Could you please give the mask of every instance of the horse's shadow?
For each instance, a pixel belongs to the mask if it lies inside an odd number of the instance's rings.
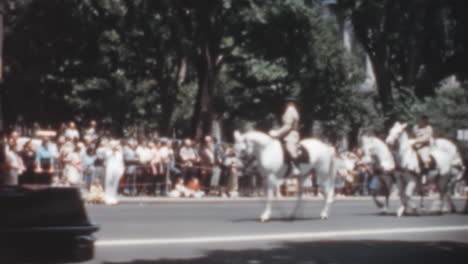
[[[438,216],[454,214],[456,213],[443,213],[435,211],[424,211],[422,212],[407,212],[401,217],[415,217],[434,216]],[[391,217],[397,217],[397,213],[395,212],[388,212],[384,213],[380,212],[376,212],[372,213],[358,213],[354,215],[363,216],[372,216]]]
[[[290,222],[309,221],[317,221],[322,219],[319,217],[272,217],[274,218],[270,218],[267,222]],[[260,219],[258,218],[245,218],[241,219],[236,219],[231,221],[235,223],[250,222],[257,222],[261,223]]]

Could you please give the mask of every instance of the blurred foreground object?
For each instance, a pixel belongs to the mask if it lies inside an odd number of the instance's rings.
[[[79,189],[67,187],[63,188],[47,188],[39,190],[32,190],[19,187],[0,187],[0,205],[2,217],[0,219],[0,263],[33,262],[76,262],[88,260],[94,258],[94,246],[95,238],[92,234],[98,230],[98,226],[89,221],[81,199]]]

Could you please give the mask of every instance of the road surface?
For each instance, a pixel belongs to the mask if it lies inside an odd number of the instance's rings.
[[[96,246],[96,257],[87,263],[119,264],[180,263],[247,263],[251,264],[270,263],[450,263],[468,263],[468,215],[459,214],[408,216],[398,219],[394,213],[389,215],[379,215],[372,201],[338,201],[333,205],[329,220],[319,220],[321,201],[303,203],[295,219],[288,218],[295,205],[290,202],[282,202],[274,204],[273,219],[267,223],[261,223],[257,220],[264,205],[256,200],[252,202],[240,202],[133,204],[124,204],[115,206],[87,205],[89,217],[101,225]],[[461,201],[456,203],[461,211],[462,205]],[[392,203],[395,210],[396,202]]]

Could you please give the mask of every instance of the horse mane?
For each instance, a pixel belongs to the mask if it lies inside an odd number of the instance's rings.
[[[253,131],[246,132],[244,135],[245,137],[255,141],[262,142],[260,143],[265,144],[269,141],[274,139],[273,138],[267,134],[263,132],[259,131],[251,130]]]

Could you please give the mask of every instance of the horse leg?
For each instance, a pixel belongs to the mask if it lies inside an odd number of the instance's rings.
[[[406,210],[408,203],[408,197],[406,196],[405,187],[405,178],[403,173],[396,177],[396,181],[399,192],[401,205],[400,206],[397,211],[397,216],[400,217],[403,215]]]
[[[447,176],[445,175],[439,175],[439,178],[437,179],[436,186],[436,190],[439,194],[439,198],[434,200],[432,203],[431,207],[431,211],[434,212],[442,214],[444,210],[448,211],[448,210],[445,206],[445,202],[447,190],[448,181],[447,180]]]
[[[266,203],[264,211],[261,215],[260,220],[261,222],[265,222],[270,220],[271,212],[271,202],[273,198],[274,194],[275,182],[273,181],[274,175],[270,175],[265,184],[266,188],[266,195],[267,193]]]
[[[415,175],[412,175],[412,176],[406,187],[405,196],[406,194],[407,200],[407,206],[414,212],[418,211],[417,210],[416,204],[413,202],[412,197],[412,196],[417,185],[417,180]]]
[[[304,181],[305,181],[307,177],[305,176],[303,176],[298,178],[298,199],[297,199],[295,207],[290,217],[292,219],[293,219],[297,216],[297,212],[299,211],[301,203],[303,198],[304,190]]]
[[[330,182],[333,180],[328,180],[323,186],[324,197],[325,201],[324,202],[324,206],[321,212],[320,216],[322,220],[328,219],[330,206],[333,202],[334,196],[334,188],[333,183]]]
[[[425,211],[424,200],[424,195],[425,197],[424,190],[424,184],[420,181],[419,180],[417,186],[418,190],[420,199],[419,202],[419,210],[420,212],[424,212]]]
[[[389,206],[389,199],[391,194],[392,188],[392,179],[389,174],[384,174],[383,176],[383,180],[385,183],[385,194],[384,192],[385,198],[385,202],[384,206],[381,210],[381,212],[385,214],[388,212]]]
[[[386,185],[385,184],[383,180],[380,176],[376,176],[381,186],[379,188],[371,190],[372,194],[372,197],[374,202],[378,208],[382,211],[382,209],[384,206],[384,204],[380,201],[379,201],[378,197],[378,193],[379,189],[383,187],[382,186]]]

